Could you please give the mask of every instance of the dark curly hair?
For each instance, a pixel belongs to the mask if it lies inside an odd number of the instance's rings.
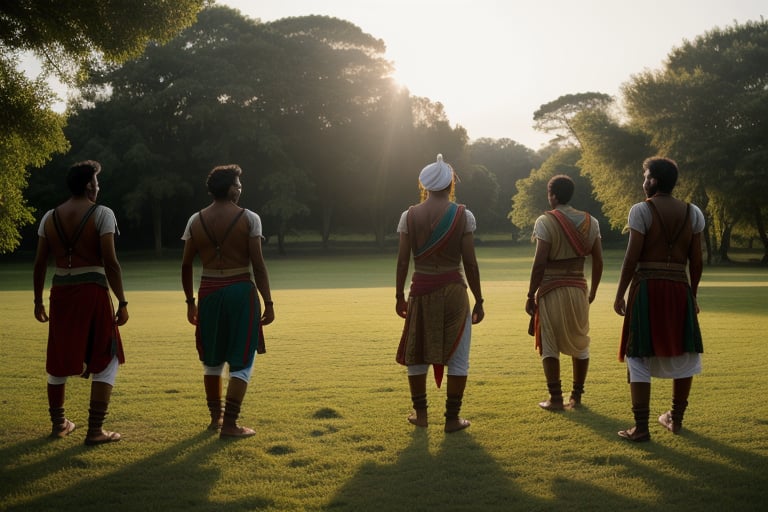
[[[216,166],[209,174],[207,178],[206,183],[208,190],[213,197],[217,199],[221,199],[226,198],[230,187],[235,184],[235,180],[242,175],[242,169],[236,164]]]
[[[658,191],[662,193],[671,193],[675,185],[678,178],[678,167],[675,161],[671,159],[663,157],[649,157],[643,163],[643,170],[649,172],[649,176],[657,180]]]
[[[101,166],[98,161],[87,160],[73,164],[69,169],[66,176],[66,183],[73,196],[81,196],[85,194],[87,184],[93,180],[93,177],[101,171]]]

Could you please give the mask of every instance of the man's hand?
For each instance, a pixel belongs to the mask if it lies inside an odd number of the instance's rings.
[[[41,303],[39,304],[35,304],[34,313],[35,318],[40,322],[44,323],[48,322],[49,318],[46,312],[45,305]]]

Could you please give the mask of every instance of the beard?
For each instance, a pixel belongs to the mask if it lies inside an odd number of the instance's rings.
[[[658,185],[649,185],[644,187],[644,190],[647,198],[653,197],[658,191]]]

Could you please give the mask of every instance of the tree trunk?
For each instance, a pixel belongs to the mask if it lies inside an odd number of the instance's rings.
[[[286,256],[285,241],[285,235],[287,231],[287,222],[282,218],[277,231],[278,245],[278,251],[281,256]]]
[[[333,213],[333,208],[330,204],[326,204],[323,206],[322,219],[322,248],[327,249],[329,244],[330,232],[331,221]]]
[[[158,257],[162,256],[162,200],[153,200],[152,213],[154,244],[155,253]]]
[[[727,262],[731,261],[728,255],[728,252],[730,248],[730,244],[732,228],[732,226],[729,222],[726,226],[722,234],[721,241],[720,249],[719,250],[720,262]]]
[[[713,254],[712,250],[713,242],[711,237],[712,233],[711,225],[708,221],[705,227],[704,240],[706,248],[707,255],[706,257],[707,265],[712,265],[712,254]]]
[[[763,257],[761,261],[764,264],[768,264],[768,236],[766,233],[766,227],[763,219],[761,214],[761,210],[758,206],[755,209],[755,215],[756,225],[761,242],[762,241],[764,249],[764,253]]]
[[[377,219],[375,227],[375,237],[377,246],[379,249],[383,249],[385,244],[384,245],[385,237],[385,230],[384,223],[382,219]]]

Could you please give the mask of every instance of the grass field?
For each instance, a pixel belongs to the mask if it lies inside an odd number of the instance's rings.
[[[258,356],[240,422],[257,430],[257,437],[231,443],[206,432],[207,412],[191,326],[186,323],[178,260],[122,259],[131,319],[122,331],[128,361],[119,374],[105,428],[122,432],[122,442],[102,447],[84,447],[89,382],[71,377],[67,389],[67,416],[79,425],[69,438],[49,441],[44,362],[47,327],[32,318],[31,262],[0,265],[0,511],[196,511],[295,510],[362,511],[504,510],[685,511],[764,510],[768,499],[768,401],[762,400],[768,365],[767,269],[755,266],[706,267],[699,298],[705,347],[703,374],[695,379],[683,433],[674,437],[653,420],[670,406],[671,382],[653,381],[651,442],[634,446],[615,434],[632,423],[625,366],[615,358],[621,320],[611,309],[622,252],[608,250],[604,280],[591,312],[592,356],[583,409],[551,414],[535,406],[546,394],[543,371],[526,331],[527,321],[523,308],[533,247],[479,247],[487,319],[473,328],[472,365],[461,415],[474,422],[468,430],[446,436],[442,431],[444,392],[429,384],[431,425],[417,431],[405,421],[410,405],[405,370],[393,361],[402,322],[394,313],[394,254],[268,256],[277,320],[266,328],[267,354]],[[570,390],[570,365],[564,359],[563,383]]]

